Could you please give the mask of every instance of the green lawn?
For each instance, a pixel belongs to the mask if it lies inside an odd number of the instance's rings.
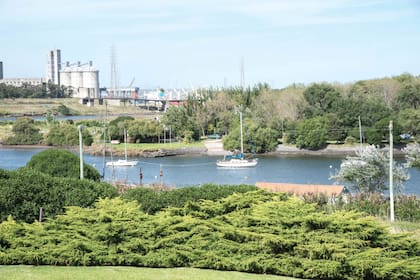
[[[0,280],[24,280],[28,279],[35,280],[61,280],[66,279],[70,280],[77,279],[89,280],[108,279],[117,280],[121,279],[156,280],[184,280],[188,279],[195,280],[273,280],[278,280],[297,279],[295,278],[283,277],[277,276],[252,274],[236,272],[229,272],[189,268],[173,268],[169,269],[159,268],[113,267],[70,267],[48,266],[0,266]]]

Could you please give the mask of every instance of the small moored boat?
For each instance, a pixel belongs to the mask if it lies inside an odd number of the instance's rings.
[[[125,159],[119,159],[116,161],[112,161],[106,162],[106,166],[115,166],[113,167],[120,166],[136,166],[138,162],[139,161],[132,160],[128,160],[127,157],[127,149],[126,145],[127,141],[127,133],[125,129],[124,130],[124,137]]]
[[[255,167],[258,163],[258,158],[245,158],[243,151],[243,135],[242,112],[239,112],[240,116],[240,121],[241,143],[241,151],[242,152],[231,155],[226,155],[223,160],[219,160],[215,163],[218,167],[233,168],[242,168]],[[251,144],[252,146],[252,141]]]
[[[106,163],[106,166],[133,166],[137,165],[138,161],[134,161],[125,159],[120,159],[116,161],[111,161]]]

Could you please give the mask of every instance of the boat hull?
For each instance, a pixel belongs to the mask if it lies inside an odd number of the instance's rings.
[[[258,164],[258,160],[254,159],[250,160],[242,159],[231,159],[229,160],[220,160],[216,162],[216,165],[219,167],[230,168],[245,168],[254,167]]]
[[[107,161],[106,166],[136,166],[138,162],[139,161],[122,160],[117,160],[119,161],[114,161],[108,162]]]

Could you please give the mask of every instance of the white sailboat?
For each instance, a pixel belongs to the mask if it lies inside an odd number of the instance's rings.
[[[239,112],[240,116],[240,124],[241,146],[241,152],[237,154],[230,155],[226,155],[223,160],[219,160],[215,163],[218,167],[233,168],[242,168],[255,167],[258,163],[258,159],[256,158],[250,158],[246,159],[243,152],[243,131],[242,116],[242,112]]]
[[[106,166],[115,166],[113,167],[120,166],[136,166],[138,162],[139,161],[132,160],[128,160],[127,157],[127,144],[126,146],[127,140],[127,133],[125,129],[124,130],[124,140],[125,158],[123,159],[119,159],[116,161],[112,161],[106,162]]]

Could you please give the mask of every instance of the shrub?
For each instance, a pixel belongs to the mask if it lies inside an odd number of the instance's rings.
[[[35,121],[32,118],[24,117],[22,118],[18,118],[15,122],[12,129],[14,136],[8,138],[4,140],[4,144],[15,145],[29,145],[38,144],[42,142],[43,137],[41,133],[40,134],[40,129],[36,127]]]
[[[26,165],[26,168],[37,170],[55,177],[80,178],[80,158],[70,151],[58,149],[48,149],[38,153],[33,156]],[[84,173],[84,178],[90,180],[99,181],[100,177],[99,173],[95,168],[88,164],[84,163],[83,167]]]
[[[74,125],[68,122],[58,122],[53,124],[50,128],[49,132],[46,137],[46,144],[56,146],[72,146],[79,145],[79,135],[78,128]],[[89,146],[93,143],[93,138],[87,129],[82,129],[82,136],[83,144]]]
[[[137,203],[120,199],[101,199],[91,208],[69,207],[66,213],[43,223],[35,223],[31,225],[16,223],[10,219],[0,224],[0,264],[99,265],[129,265],[159,267],[197,267],[224,270],[231,270],[280,275],[309,279],[420,279],[420,242],[408,235],[393,235],[377,221],[360,213],[342,211],[330,214],[317,210],[314,205],[305,203],[297,198],[260,191],[252,191],[233,195],[214,201],[205,200],[190,202],[180,208],[173,208],[151,215],[140,210]]]
[[[357,140],[352,136],[348,136],[347,138],[346,136],[345,143],[346,144],[351,145],[355,144]]]
[[[64,212],[64,207],[72,205],[86,207],[91,206],[99,197],[112,197],[116,196],[117,192],[111,185],[104,183],[98,183],[94,181],[52,177],[39,171],[25,168],[22,168],[16,171],[10,171],[0,170],[0,220],[5,220],[10,214],[18,221],[32,222],[38,218],[39,210],[41,206],[44,210],[44,216],[50,219],[56,215]]]
[[[170,207],[183,207],[186,203],[191,201],[208,200],[214,201],[221,198],[226,197],[234,193],[242,193],[258,189],[254,186],[246,185],[239,185],[235,186],[229,185],[221,185],[221,186],[210,184],[206,184],[200,187],[188,187],[165,191],[154,190],[149,188],[140,188],[132,189],[121,195],[125,199],[138,201],[141,206],[141,209],[147,213],[153,214],[160,210]]]

